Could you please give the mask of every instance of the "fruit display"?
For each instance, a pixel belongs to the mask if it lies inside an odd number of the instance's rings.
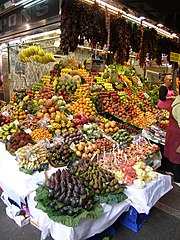
[[[82,134],[78,129],[74,129],[73,131],[68,131],[62,134],[63,138],[65,144],[71,145],[72,143],[77,144],[80,142],[84,142],[86,141],[84,136]]]
[[[100,123],[99,126],[106,134],[112,134],[118,131],[119,129],[119,127],[118,127],[116,122],[115,121],[111,121],[108,120],[104,121],[104,123]]]
[[[135,127],[135,126],[129,124],[123,123],[118,123],[117,125],[119,129],[124,129],[130,134],[137,135],[141,133],[141,130],[140,129]]]
[[[47,151],[46,149],[40,141],[39,143],[32,145],[27,145],[18,149],[15,153],[17,158],[17,161],[20,167],[20,168],[32,170],[37,170],[44,169],[44,166],[48,167],[48,161],[46,157],[47,155]]]
[[[110,139],[104,138],[100,138],[102,139],[97,139],[96,138],[95,143],[97,146],[101,151],[101,152],[105,151],[109,151],[113,149],[113,144],[114,144]]]
[[[26,119],[27,116],[24,110],[22,109],[24,108],[20,108],[18,109],[12,113],[12,116],[11,116],[13,120],[19,120]]]
[[[9,124],[11,119],[10,120],[10,116],[7,116],[3,115],[0,111],[0,126],[3,126],[5,124]]]
[[[90,192],[85,186],[84,183],[75,176],[67,169],[63,169],[62,172],[59,168],[57,171],[50,176],[50,178],[45,181],[45,185],[48,190],[48,198],[52,201],[49,203],[49,207],[53,209],[56,214],[61,215],[75,216],[79,214],[82,210],[81,208],[87,209],[87,210],[91,208],[93,203]],[[66,207],[69,206],[69,208]]]
[[[38,94],[36,90],[36,93],[38,98],[43,98],[41,99],[45,98],[48,99],[52,98],[53,94],[54,96],[53,89],[53,88],[51,84],[47,84],[43,86],[38,92]]]
[[[89,141],[85,142],[81,142],[73,147],[72,148],[72,149],[79,158],[86,158],[90,159],[92,158],[94,154],[100,154],[100,148],[99,150],[96,144]]]
[[[80,85],[80,87],[76,89],[75,93],[74,94],[77,99],[82,98],[89,98],[90,96],[90,88],[89,84],[82,84],[84,85]]]
[[[32,90],[28,89],[27,91],[26,89],[26,94],[27,96],[22,99],[25,101],[26,101],[30,99],[33,99],[34,97],[34,90]],[[25,100],[25,98],[26,98],[26,99]]]
[[[169,120],[162,120],[156,123],[157,127],[158,127],[162,130],[166,131],[169,125]]]
[[[72,151],[69,147],[68,145],[61,145],[57,144],[48,149],[47,158],[50,164],[54,167],[66,166],[69,162],[73,162],[72,155],[73,152]]]
[[[112,135],[112,139],[118,143],[122,148],[126,147],[132,142],[132,138],[129,134],[125,129],[119,129],[116,133]]]
[[[32,131],[36,129],[37,127],[38,122],[37,124],[38,121],[35,119],[31,119],[27,118],[23,120],[19,120],[19,127],[21,130],[25,130],[30,129]]]
[[[22,131],[15,132],[17,133],[12,134],[8,142],[7,143],[7,147],[8,151],[13,152],[14,152],[18,149],[28,144],[29,143],[33,143],[31,136],[25,132],[21,130]]]
[[[30,134],[33,141],[38,141],[45,138],[49,140],[49,142],[52,138],[52,134],[46,129],[42,128],[38,128],[34,130],[30,133]]]
[[[120,169],[115,174],[117,180],[127,185],[134,184],[136,188],[141,188],[145,187],[146,183],[158,178],[158,173],[153,171],[153,169],[149,166],[148,166],[143,162],[140,161],[133,164],[128,162],[121,164]]]
[[[51,132],[55,132],[56,135],[63,134],[65,132],[69,131],[73,131],[74,129],[71,122],[66,115],[64,111],[62,112],[56,112],[55,116],[56,117],[52,119],[54,120],[50,120],[50,122],[51,126],[49,130],[51,129]],[[52,117],[52,114],[51,115]]]
[[[5,140],[6,140],[6,139],[8,135],[12,135],[14,133],[18,130],[18,126],[11,122],[12,123],[6,124],[5,124],[1,127],[0,128],[0,139]]]
[[[87,125],[89,124],[82,125],[84,126],[81,128],[81,130],[83,134],[86,138],[87,140],[92,141],[96,139],[98,139],[102,138],[103,134],[102,133],[98,127],[95,123],[91,124]]]
[[[71,171],[74,172],[77,177],[82,180],[85,185],[89,190],[91,192],[93,192],[98,195],[109,194],[117,194],[121,192],[123,192],[123,186],[119,184],[117,179],[115,179],[115,175],[110,172],[108,172],[99,167],[97,163],[92,161],[84,160],[81,164],[75,165],[73,166]]]
[[[144,127],[149,126],[155,123],[156,123],[157,119],[156,120],[156,115],[151,112],[146,112],[144,113],[145,112],[141,113],[130,121],[131,124],[139,127],[140,128],[146,128]]]
[[[32,88],[33,91],[36,92],[40,90],[40,88],[41,90],[44,85],[43,81],[38,81],[40,82],[35,82]]]
[[[83,125],[87,123],[88,123],[89,119],[87,116],[85,116],[83,112],[82,113],[78,113],[74,115],[72,122],[72,126],[74,127],[81,128],[82,126]]]
[[[74,114],[75,113],[84,113],[85,116],[95,115],[96,108],[93,105],[92,107],[88,104],[84,98],[79,98],[76,102],[70,105],[69,110],[71,112]]]

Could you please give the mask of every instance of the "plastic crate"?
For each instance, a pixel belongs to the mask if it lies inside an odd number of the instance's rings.
[[[138,232],[139,230],[142,226],[146,220],[149,215],[148,213],[148,215],[144,213],[138,213],[136,209],[135,208],[131,206],[127,212],[125,212],[120,216],[119,220],[120,224],[121,224],[126,227],[134,231],[134,232]]]
[[[101,233],[99,234],[97,234],[85,240],[101,240],[105,237],[109,237],[109,239],[111,239],[115,236],[116,232],[116,231],[112,226],[108,228]]]

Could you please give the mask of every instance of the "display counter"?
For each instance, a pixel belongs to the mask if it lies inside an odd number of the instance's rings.
[[[104,211],[101,217],[97,219],[87,219],[81,220],[80,224],[76,227],[72,228],[53,221],[49,218],[47,214],[40,210],[36,208],[36,203],[34,199],[36,192],[35,190],[39,184],[44,182],[45,178],[44,172],[35,172],[32,176],[19,171],[19,167],[15,159],[15,156],[12,156],[9,152],[5,150],[5,145],[2,143],[0,143],[0,185],[3,189],[6,195],[15,201],[20,205],[21,202],[24,203],[26,197],[30,212],[34,219],[39,223],[42,234],[42,239],[45,239],[48,234],[51,234],[52,238],[56,240],[61,240],[63,235],[63,240],[83,240],[87,238],[103,231],[114,223],[122,213],[128,210],[131,205],[140,213],[148,214],[150,209],[152,208],[161,197],[173,188],[171,182],[171,177],[166,175],[158,174],[158,178],[146,184],[145,188],[138,189],[133,186],[127,186],[124,192],[127,195],[128,199],[118,204],[113,205],[103,204]],[[50,167],[47,172],[48,178],[53,172],[57,171],[57,168]]]

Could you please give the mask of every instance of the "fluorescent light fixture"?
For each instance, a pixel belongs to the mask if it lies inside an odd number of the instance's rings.
[[[26,8],[36,5],[36,4],[44,2],[46,0],[36,0],[34,1],[33,1],[24,6],[24,8]]]
[[[18,2],[13,5],[17,6],[24,3],[29,2],[31,1],[29,0],[22,0]]]
[[[26,30],[29,30],[30,28],[30,24],[26,23],[28,24],[25,24]]]
[[[147,19],[143,16],[139,17],[139,18],[141,21]]]
[[[52,30],[54,31],[49,31],[36,34],[27,36],[22,39],[22,41],[26,41],[32,39],[39,38],[40,37],[44,37],[48,35],[53,34],[56,36],[57,35],[56,31],[58,30]]]
[[[158,26],[156,27],[158,27],[162,28],[164,25],[160,23],[156,25]]]

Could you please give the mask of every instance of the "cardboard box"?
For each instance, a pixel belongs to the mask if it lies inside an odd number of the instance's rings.
[[[6,207],[6,215],[10,217],[12,219],[21,227],[25,226],[25,225],[29,224],[30,220],[30,217],[26,217],[19,215],[21,216],[16,216],[16,213],[19,211],[19,210],[20,209],[16,207],[18,210],[17,212],[16,211],[14,207],[8,207],[10,206]]]

